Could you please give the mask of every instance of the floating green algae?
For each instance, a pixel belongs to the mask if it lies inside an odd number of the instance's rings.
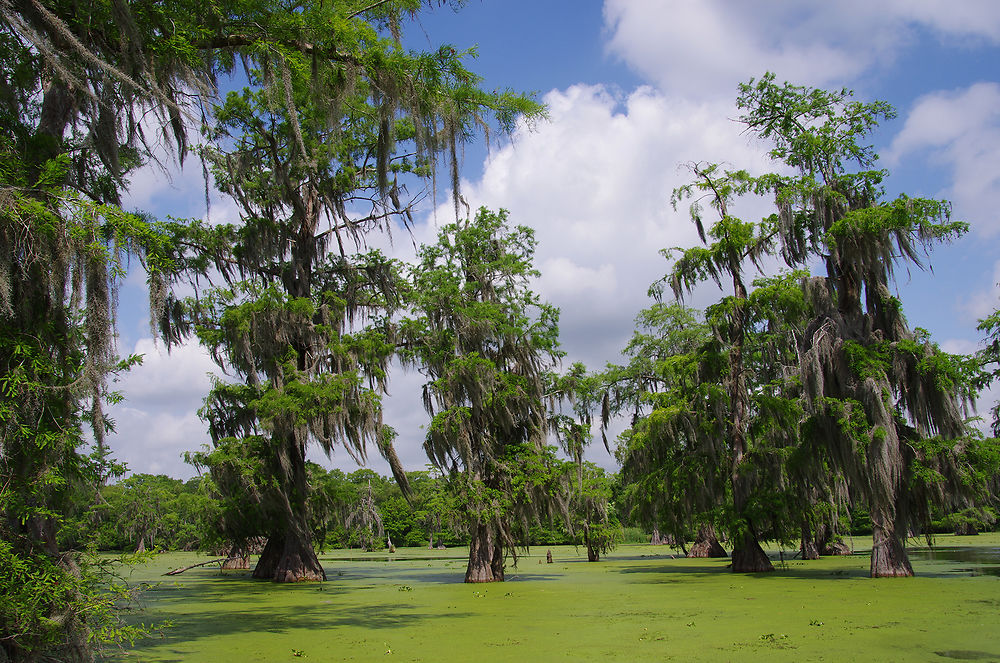
[[[170,578],[160,575],[169,568],[198,562],[195,554],[165,554],[133,573],[132,582],[159,582],[144,594],[138,620],[170,623],[161,637],[144,640],[119,660],[150,662],[185,661],[410,661],[607,660],[705,660],[831,661],[1000,660],[1000,578],[970,568],[969,555],[978,550],[988,559],[1000,548],[1000,536],[940,537],[941,550],[963,550],[970,554],[914,555],[915,579],[869,579],[867,555],[806,561],[788,558],[773,574],[735,575],[727,571],[728,560],[672,558],[669,548],[625,545],[598,563],[587,563],[583,549],[552,547],[555,564],[544,564],[545,548],[533,548],[508,575],[508,583],[464,585],[465,550],[401,549],[395,554],[342,551],[322,556],[329,582],[283,586],[249,579],[248,572],[222,572],[216,567],[200,567]]]

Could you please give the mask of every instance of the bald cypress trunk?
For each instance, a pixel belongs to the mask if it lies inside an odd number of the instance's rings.
[[[268,539],[260,556],[251,577],[258,579],[273,579],[278,562],[284,549],[284,536],[280,533],[274,533]]]
[[[590,531],[589,527],[585,526],[584,531],[584,540],[587,551],[588,562],[597,562],[600,558],[600,552],[594,543],[590,535]]]
[[[801,529],[801,543],[800,548],[802,560],[814,560],[819,559],[821,547],[814,538],[812,530],[807,522],[803,522]]]
[[[728,557],[728,554],[719,541],[712,526],[708,525],[701,525],[698,530],[694,543],[687,555],[688,557],[699,558],[719,558]]]
[[[737,539],[737,546],[733,548],[732,559],[732,571],[739,573],[754,573],[775,571],[773,566],[754,533],[749,530]]]
[[[906,577],[913,576],[914,572],[904,546],[905,534],[897,531],[894,509],[890,508],[872,508],[871,513],[873,528],[873,542],[870,572],[871,577]]]
[[[250,568],[250,559],[246,546],[241,546],[233,545],[230,549],[227,557],[221,566],[222,569],[231,570],[245,570]]]
[[[316,555],[307,532],[303,533],[299,527],[289,527],[286,533],[283,549],[272,578],[276,582],[325,581],[326,577],[325,572]]]
[[[477,523],[473,525],[470,547],[469,561],[465,578],[465,583],[477,583],[500,582],[504,581],[503,552],[499,534],[491,523]]]
[[[737,263],[732,268],[734,292],[738,305],[733,314],[733,344],[730,354],[729,396],[732,410],[730,427],[732,462],[731,471],[734,511],[738,517],[744,517],[749,500],[751,488],[747,479],[740,470],[747,450],[746,429],[747,405],[747,394],[743,355],[745,336],[744,306],[747,298],[747,292]],[[746,519],[744,533],[736,538],[732,555],[732,572],[747,573],[773,571],[773,567],[760,545],[753,523]]]
[[[326,580],[325,573],[313,549],[311,533],[307,522],[307,497],[310,491],[305,465],[305,446],[291,435],[291,439],[285,440],[290,480],[282,496],[285,510],[284,519],[283,546],[276,562],[272,578],[276,582],[322,581]]]

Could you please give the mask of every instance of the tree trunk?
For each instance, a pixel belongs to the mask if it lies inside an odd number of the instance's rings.
[[[701,525],[698,530],[694,543],[691,548],[687,553],[687,557],[698,558],[719,558],[728,557],[728,554],[719,542],[713,527],[709,525]]]
[[[286,530],[283,550],[278,562],[272,579],[276,582],[326,581],[326,574],[312,546],[307,530],[293,525]]]
[[[584,537],[587,553],[588,562],[598,562],[600,558],[599,550],[595,547],[589,533],[589,528],[584,528]]]
[[[230,570],[244,570],[250,568],[249,554],[246,549],[234,545],[231,549],[227,557],[222,564],[220,568]]]
[[[284,540],[282,536],[278,534],[274,534],[268,538],[252,574],[252,577],[256,579],[265,579],[269,580],[274,578],[275,572],[284,547]]]
[[[832,528],[827,523],[819,522],[813,531],[813,540],[820,555],[826,555],[831,543]]]
[[[871,558],[870,574],[872,578],[881,577],[907,577],[915,575],[903,544],[903,539],[895,529],[895,514],[888,509],[879,509],[871,508],[871,514],[873,529],[873,544]]]
[[[465,576],[465,583],[503,582],[504,578],[502,545],[498,534],[491,524],[475,523],[473,527],[467,572]]]
[[[740,537],[738,546],[734,547],[732,555],[732,572],[737,573],[771,572],[775,569],[760,545],[755,534],[750,529]]]
[[[743,367],[743,353],[745,337],[744,302],[747,298],[747,292],[742,280],[739,266],[735,264],[732,268],[734,290],[737,306],[733,313],[733,344],[730,354],[730,376],[728,389],[732,410],[730,425],[730,433],[732,453],[731,478],[734,511],[738,517],[744,518],[751,490],[747,477],[743,474],[741,466],[747,450],[746,434],[745,430],[748,398]],[[735,541],[732,556],[732,572],[747,573],[773,571],[773,566],[761,547],[752,523],[746,518],[744,533]]]
[[[812,529],[804,522],[801,528],[801,556],[803,560],[817,560],[820,556],[819,547],[813,537]]]
[[[967,536],[978,535],[979,533],[975,525],[970,522],[964,522],[955,526],[955,536]]]
[[[833,556],[851,555],[852,551],[848,545],[841,540],[832,540],[823,547],[822,551],[822,555]]]
[[[305,466],[305,445],[293,431],[284,441],[288,455],[288,482],[284,487],[284,532],[281,538],[283,545],[275,565],[271,579],[277,582],[326,581],[325,572],[317,557],[311,541],[311,535],[306,518],[309,489],[307,474]]]

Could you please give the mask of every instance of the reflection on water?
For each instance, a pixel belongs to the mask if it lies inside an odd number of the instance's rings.
[[[987,575],[1000,576],[1000,547],[934,547],[911,549],[907,551],[912,560],[922,560],[949,562],[961,564],[961,567],[954,569],[954,572],[973,575]]]

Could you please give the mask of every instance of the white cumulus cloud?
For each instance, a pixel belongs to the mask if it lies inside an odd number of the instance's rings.
[[[956,216],[973,220],[973,230],[994,237],[1000,230],[1000,216],[995,212],[1000,206],[1000,170],[997,166],[997,156],[1000,152],[1000,84],[993,82],[981,82],[964,89],[933,92],[918,99],[906,118],[904,125],[891,144],[888,157],[890,163],[897,163],[903,159],[925,155],[950,170],[951,181],[940,193],[954,202]]]
[[[737,83],[771,70],[780,78],[811,85],[839,84],[894,63],[900,51],[917,43],[923,31],[948,42],[973,38],[989,43],[1000,43],[1000,4],[989,0],[946,2],[942,0],[897,0],[875,3],[865,0],[843,0],[838,2],[747,0],[736,2],[723,0],[606,0],[604,7],[605,22],[609,35],[608,50],[665,91],[732,97]]]

